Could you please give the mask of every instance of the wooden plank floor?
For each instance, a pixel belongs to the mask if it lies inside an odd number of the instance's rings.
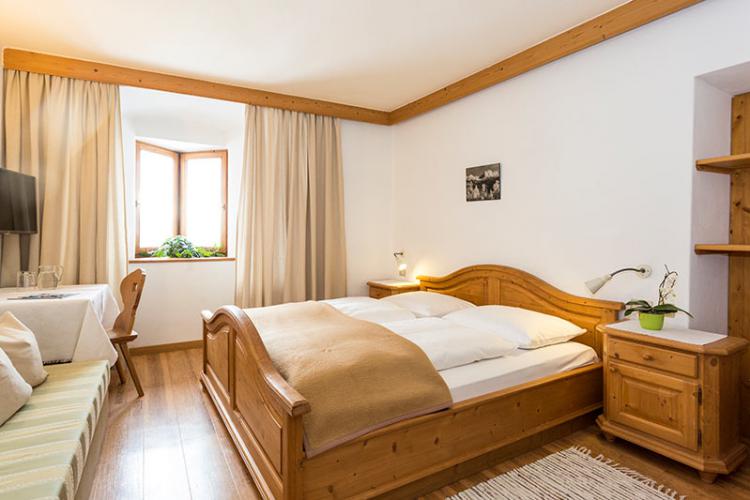
[[[258,499],[259,495],[207,395],[200,387],[199,378],[202,356],[200,349],[134,356],[146,395],[139,399],[130,380],[120,386],[115,373],[110,388],[110,421],[92,492],[92,499]],[[713,485],[704,484],[691,469],[624,442],[609,443],[600,436],[594,426],[498,465],[426,496],[430,500],[443,498],[484,480],[571,446],[582,446],[650,477],[690,499],[750,499],[750,464],[745,464],[741,470],[729,477],[721,478]]]
[[[183,351],[133,356],[146,396],[138,398],[131,380],[121,385],[114,371],[109,391],[110,403],[110,420],[92,492],[92,499],[245,499],[252,500],[260,497],[235,448],[208,396],[201,388],[199,381],[203,352],[197,348]]]

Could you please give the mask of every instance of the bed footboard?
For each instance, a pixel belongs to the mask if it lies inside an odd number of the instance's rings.
[[[220,307],[213,315],[203,312],[203,370],[201,381],[211,397],[258,488],[265,498],[300,498],[302,485],[303,435],[302,416],[311,410],[308,402],[284,380],[274,367],[257,331],[248,316],[236,306]]]
[[[303,465],[304,484],[303,495],[305,499],[362,498],[382,497],[393,498],[413,498],[486,468],[492,464],[542,445],[560,436],[558,430],[574,422],[593,424],[593,415],[602,407],[602,363],[587,366],[458,403],[450,409],[396,423],[363,436],[305,461]],[[569,426],[569,433],[578,429]]]

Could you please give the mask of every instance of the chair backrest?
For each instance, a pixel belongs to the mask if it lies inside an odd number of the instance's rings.
[[[119,334],[129,335],[132,331],[137,310],[145,282],[146,274],[142,269],[138,268],[126,276],[122,281],[120,285],[120,291],[123,303],[123,309],[117,317],[114,323],[113,330]]]

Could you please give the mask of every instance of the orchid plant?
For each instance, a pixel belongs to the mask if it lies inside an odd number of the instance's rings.
[[[635,312],[647,314],[659,314],[661,315],[674,314],[681,311],[691,317],[693,317],[689,312],[678,307],[669,301],[676,297],[674,290],[677,280],[679,274],[675,271],[671,271],[665,265],[666,273],[658,288],[659,293],[658,304],[652,305],[649,301],[643,300],[632,300],[626,303],[626,309],[624,314],[626,317]]]

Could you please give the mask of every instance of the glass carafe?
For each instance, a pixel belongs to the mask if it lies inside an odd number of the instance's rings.
[[[63,267],[59,265],[40,265],[37,277],[37,287],[40,289],[53,289],[57,288],[61,281],[63,272]]]

